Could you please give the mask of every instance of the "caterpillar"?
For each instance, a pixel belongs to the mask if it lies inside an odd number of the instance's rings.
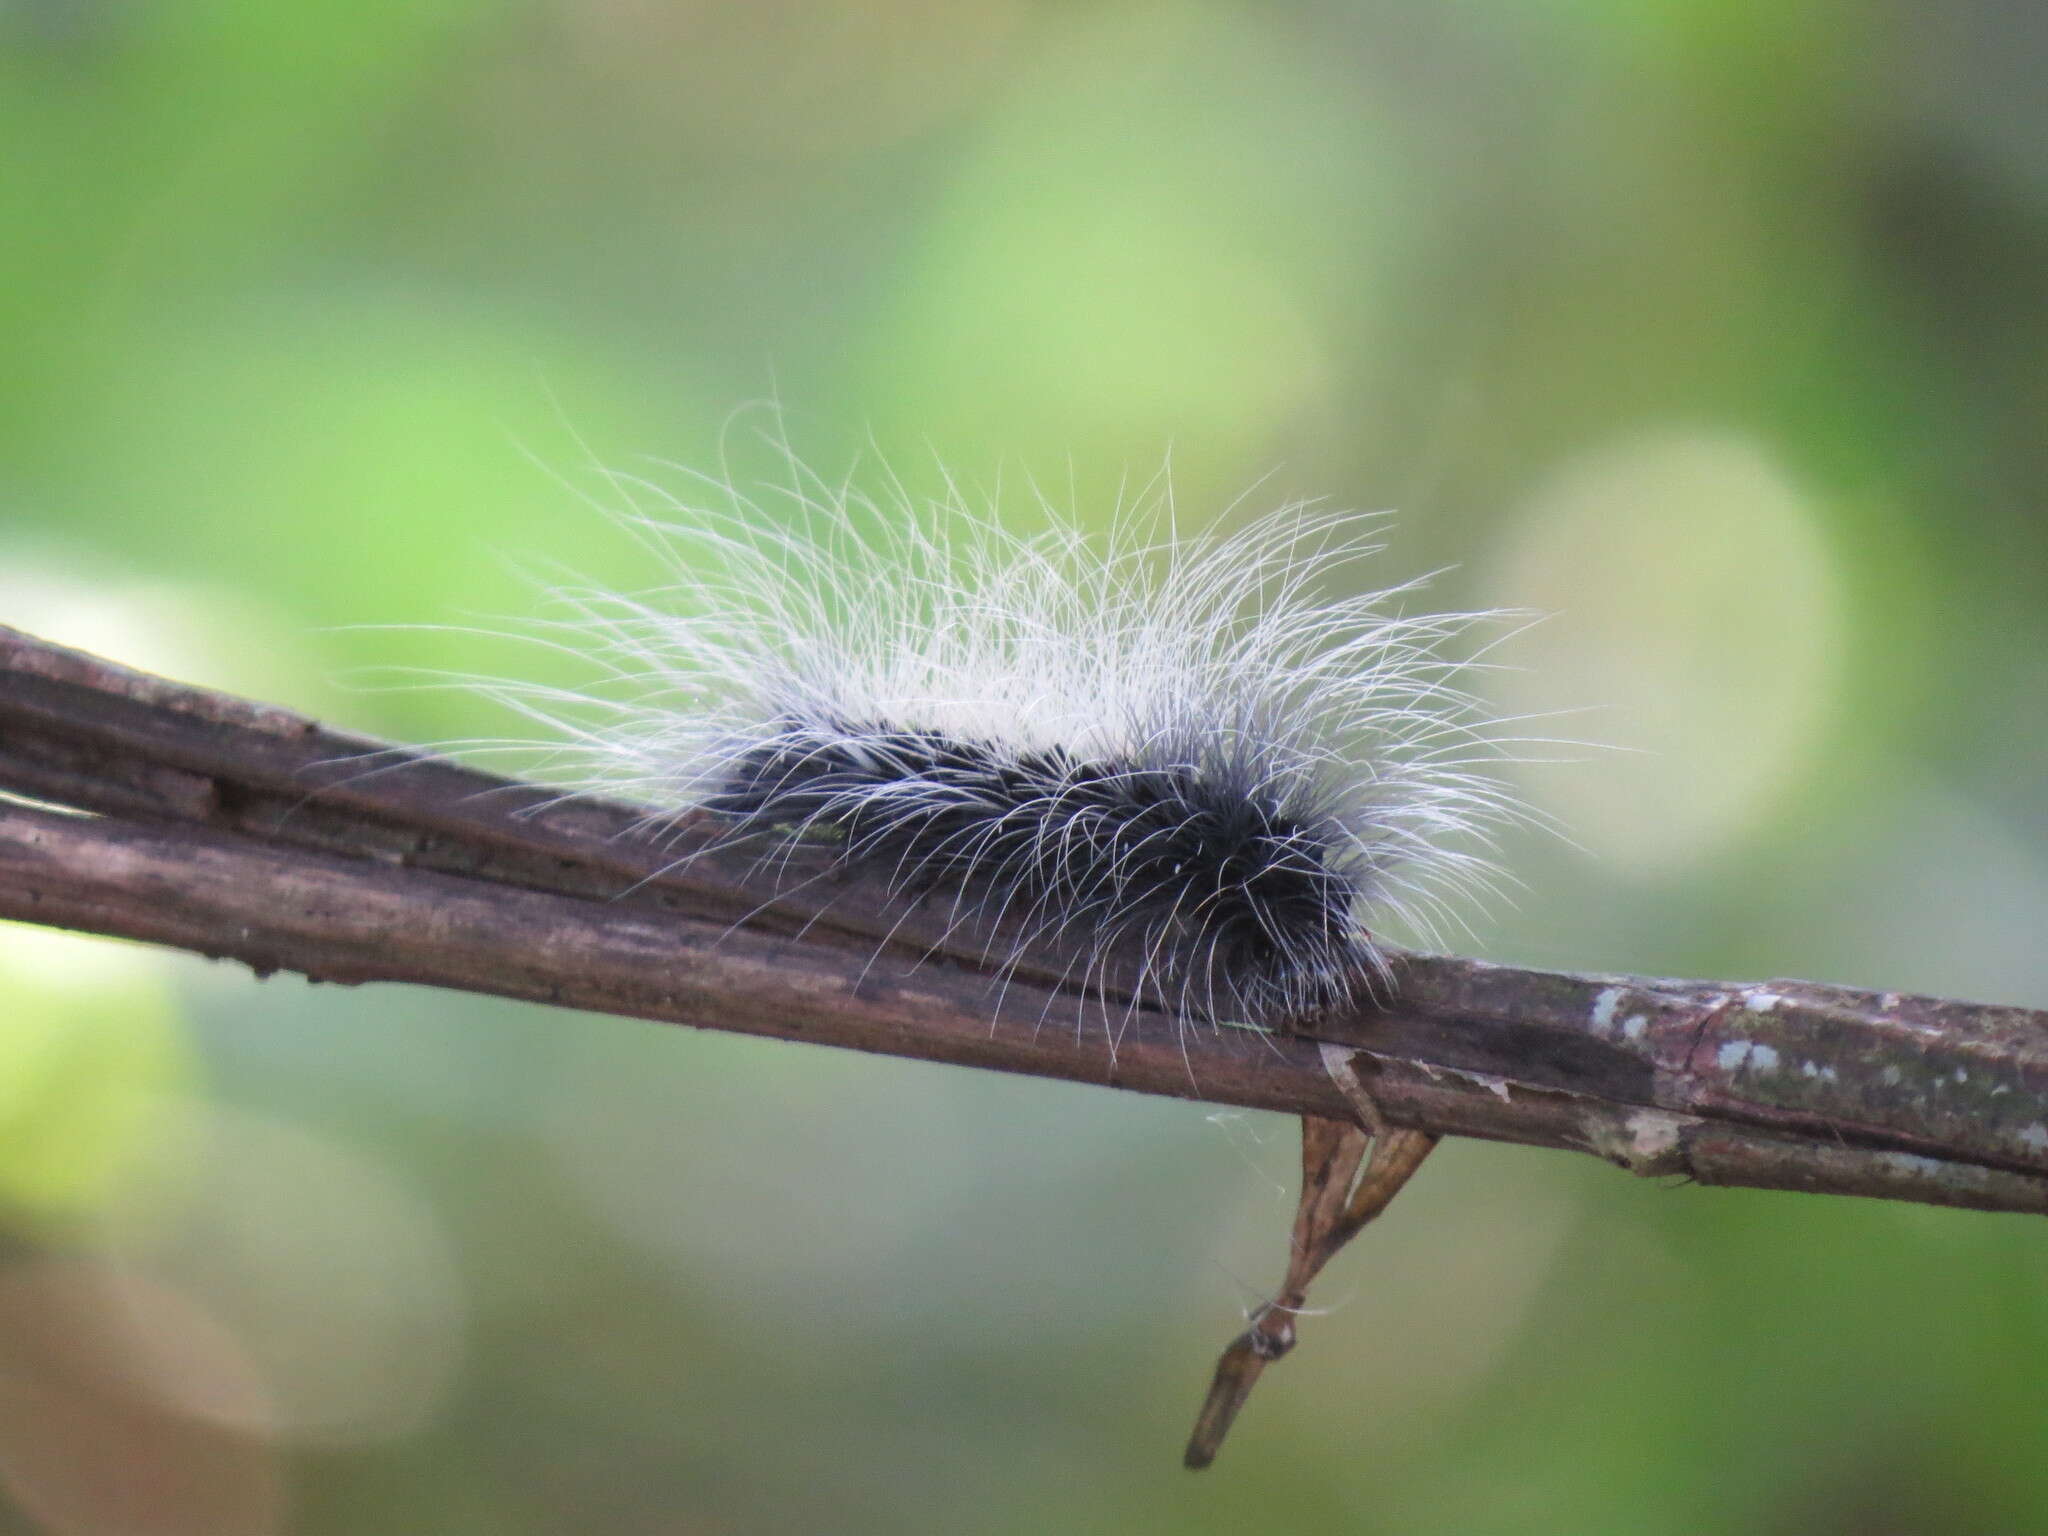
[[[1046,938],[1080,949],[1091,982],[1108,955],[1131,957],[1143,992],[1188,1018],[1269,1028],[1338,1002],[1385,965],[1378,932],[1390,920],[1431,941],[1459,898],[1494,889],[1493,835],[1523,813],[1497,772],[1506,742],[1466,683],[1468,634],[1498,615],[1404,611],[1428,578],[1374,590],[1347,585],[1353,564],[1380,552],[1382,520],[1295,501],[1234,531],[1184,535],[1163,487],[1119,511],[1099,534],[1035,494],[1036,532],[1018,532],[950,478],[921,498],[885,469],[878,494],[820,478],[784,449],[788,480],[746,489],[733,474],[692,476],[711,495],[688,498],[645,479],[609,472],[614,514],[667,567],[668,583],[639,594],[584,583],[559,587],[543,635],[597,667],[589,686],[485,685],[554,738],[549,773],[572,789],[619,793],[646,806],[650,834],[697,810],[770,847],[829,840],[843,863],[1031,942]]]

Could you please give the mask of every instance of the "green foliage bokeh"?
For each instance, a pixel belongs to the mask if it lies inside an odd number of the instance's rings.
[[[1182,522],[1227,518],[1241,492],[1398,509],[1387,579],[1450,565],[1435,594],[1549,615],[1504,651],[1499,701],[1601,746],[1531,771],[1528,792],[1574,834],[1508,849],[1523,890],[1457,941],[1497,959],[1660,974],[1797,975],[2048,1005],[2048,113],[2028,63],[2048,51],[2048,11],[1747,0],[1250,6],[1213,0],[717,3],[10,0],[0,15],[0,621],[400,737],[441,741],[494,726],[448,694],[361,686],[388,667],[516,670],[522,655],[467,631],[535,610],[530,569],[653,578],[590,505],[587,463],[712,465],[743,403],[773,394],[795,445],[833,473],[857,455],[1068,488],[1087,518],[1170,461]],[[0,1412],[8,1529],[333,1532],[1277,1530],[1752,1533],[2048,1531],[2048,1240],[2025,1219],[1638,1185],[1583,1158],[1455,1145],[1329,1278],[1298,1355],[1262,1386],[1216,1472],[1188,1480],[1175,1461],[1213,1353],[1279,1270],[1293,1154],[1284,1122],[420,993],[331,993],[164,958],[49,983],[0,942],[0,1200],[9,1214],[0,1357],[35,1393]]]

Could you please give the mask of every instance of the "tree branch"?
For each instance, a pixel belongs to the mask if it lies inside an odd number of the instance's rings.
[[[1079,993],[1073,952],[1038,945],[1000,971],[1015,939],[953,919],[942,897],[919,906],[833,867],[829,849],[770,859],[694,815],[650,829],[640,809],[560,793],[323,728],[290,712],[153,678],[0,627],[0,789],[39,803],[0,802],[0,916],[158,943],[333,982],[399,981],[1346,1121],[1361,1090],[1394,1126],[1591,1152],[1640,1174],[2011,1211],[2048,1212],[2048,1014],[1788,981],[1749,985],[1558,974],[1420,954],[1395,955],[1390,983],[1283,1036],[1182,1023],[1114,980],[1099,997]]]

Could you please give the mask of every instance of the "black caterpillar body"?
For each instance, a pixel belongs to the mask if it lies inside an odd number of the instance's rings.
[[[746,829],[831,827],[843,837],[846,858],[918,893],[952,891],[979,903],[997,903],[1029,930],[1116,947],[1138,934],[1153,940],[1152,984],[1186,1012],[1277,1024],[1274,1012],[1333,1003],[1347,978],[1370,962],[1365,935],[1353,917],[1362,892],[1332,864],[1339,850],[1268,795],[1185,764],[1144,768],[1085,760],[1059,748],[1020,753],[996,743],[870,724],[816,728],[788,720],[778,734],[734,761],[726,788],[705,797],[702,806]]]

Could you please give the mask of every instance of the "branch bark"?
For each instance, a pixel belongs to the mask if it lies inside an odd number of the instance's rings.
[[[1418,953],[1396,955],[1390,981],[1284,1035],[1183,1024],[1126,987],[1085,998],[1070,984],[1074,955],[1041,945],[1000,969],[1014,942],[833,868],[828,850],[770,859],[697,816],[648,828],[642,810],[526,784],[323,727],[291,712],[154,678],[0,627],[0,789],[26,799],[0,803],[0,916],[167,945],[331,982],[405,982],[1347,1121],[1362,1091],[1393,1126],[1591,1152],[1638,1174],[2009,1211],[2048,1212],[2048,1013],[1787,981],[1735,984],[1541,972]]]

